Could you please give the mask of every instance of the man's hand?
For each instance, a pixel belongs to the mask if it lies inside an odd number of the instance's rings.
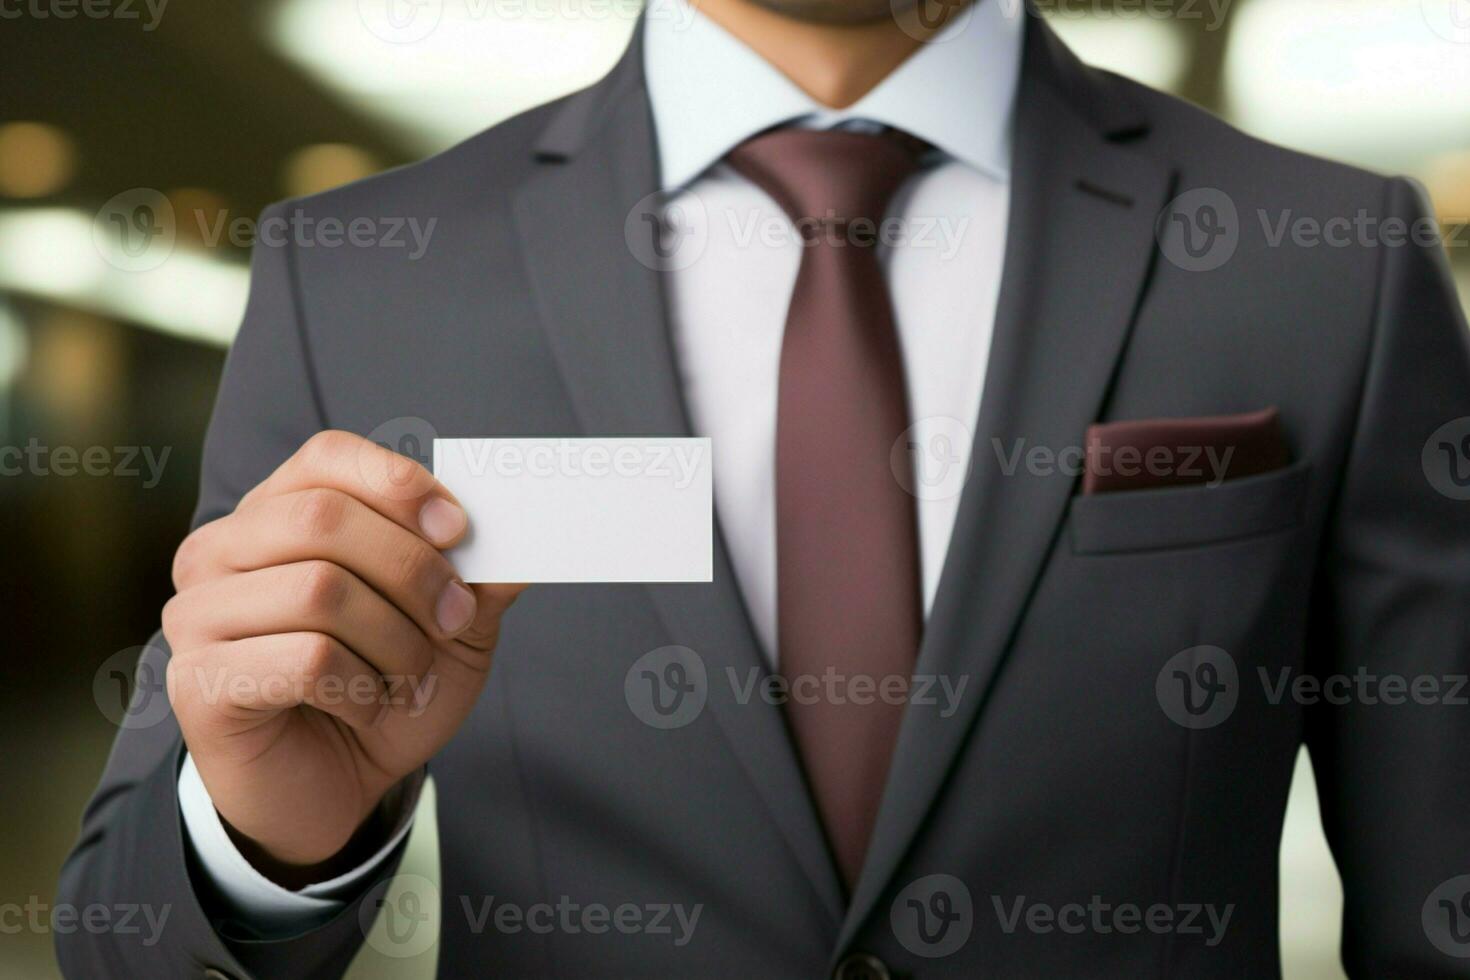
[[[278,879],[293,879],[339,854],[391,787],[423,765],[451,737],[469,713],[488,675],[501,617],[523,586],[466,586],[440,551],[462,538],[468,519],[451,495],[420,464],[345,432],[322,432],[243,498],[233,513],[196,530],[179,547],[172,570],[177,593],[163,611],[163,629],[173,651],[167,686],[186,743],[214,804],[247,852]]]

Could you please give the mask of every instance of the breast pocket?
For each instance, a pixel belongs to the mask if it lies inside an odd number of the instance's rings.
[[[1069,524],[1073,552],[1080,555],[1117,553],[1203,546],[1287,530],[1300,524],[1311,464],[1302,461],[1279,470],[1217,484],[1115,492],[1074,497],[1071,502]]]

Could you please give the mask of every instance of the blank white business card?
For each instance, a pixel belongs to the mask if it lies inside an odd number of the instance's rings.
[[[446,553],[466,582],[550,583],[703,582],[712,581],[713,530],[711,445],[708,438],[555,438],[435,439],[433,472],[467,510],[470,527],[466,540]]]

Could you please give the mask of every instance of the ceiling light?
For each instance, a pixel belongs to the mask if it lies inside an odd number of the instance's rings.
[[[1286,145],[1384,170],[1417,172],[1434,153],[1463,143],[1464,134],[1470,131],[1470,44],[1457,42],[1436,26],[1435,10],[1444,3],[1466,4],[1466,0],[1246,0],[1236,13],[1225,65],[1226,94],[1232,117],[1251,132]]]

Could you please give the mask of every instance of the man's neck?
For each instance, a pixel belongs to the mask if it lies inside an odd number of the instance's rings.
[[[943,23],[924,32],[890,17],[855,25],[836,25],[793,19],[747,0],[697,0],[697,11],[708,17],[761,56],[820,104],[836,109],[849,107],[873,89],[930,37],[942,30]],[[948,13],[960,10],[965,4],[945,4]]]

